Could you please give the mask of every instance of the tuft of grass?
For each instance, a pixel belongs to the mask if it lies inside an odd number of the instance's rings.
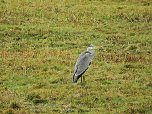
[[[119,17],[123,18],[130,22],[148,22],[148,23],[152,21],[152,17],[151,14],[152,16],[151,7],[143,7],[139,9],[137,9],[133,7],[132,7],[128,9],[126,9],[124,8],[122,12],[120,10],[121,14],[120,12]]]
[[[29,94],[27,96],[27,100],[31,101],[35,104],[44,103],[44,104],[48,102],[47,100],[41,98],[38,94],[34,93]]]
[[[20,105],[18,103],[14,102],[13,102],[10,104],[10,108],[17,109],[21,108],[20,107]]]

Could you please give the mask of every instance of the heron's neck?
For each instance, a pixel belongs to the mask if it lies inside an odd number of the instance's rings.
[[[92,50],[88,48],[87,47],[87,51],[91,52],[90,51]]]
[[[95,50],[87,49],[87,52],[93,53],[94,51]]]

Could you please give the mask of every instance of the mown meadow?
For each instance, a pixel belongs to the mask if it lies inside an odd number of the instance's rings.
[[[64,113],[103,114],[152,114],[152,0],[0,0],[0,114],[49,114]],[[72,84],[72,79],[75,62],[79,54],[86,49],[89,44],[93,44],[99,48],[96,51],[96,55],[91,65],[84,75],[86,78],[86,83],[81,84],[79,80],[77,84]]]

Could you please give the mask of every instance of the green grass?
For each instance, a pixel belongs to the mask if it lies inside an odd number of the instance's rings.
[[[107,114],[148,114],[152,113],[152,65],[152,2],[149,0],[82,0],[84,1],[76,0],[63,1],[53,0],[0,0],[0,113],[9,114],[19,114],[66,113],[83,113],[96,114],[100,113]],[[86,76],[86,84],[81,86],[80,81],[76,84],[72,84],[72,78],[74,65],[79,54],[86,49],[89,43],[99,47],[96,51],[96,55],[91,66],[84,75]]]

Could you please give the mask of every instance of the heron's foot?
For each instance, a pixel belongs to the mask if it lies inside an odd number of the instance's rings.
[[[84,82],[82,82],[81,85],[83,87],[85,87],[86,83]]]

